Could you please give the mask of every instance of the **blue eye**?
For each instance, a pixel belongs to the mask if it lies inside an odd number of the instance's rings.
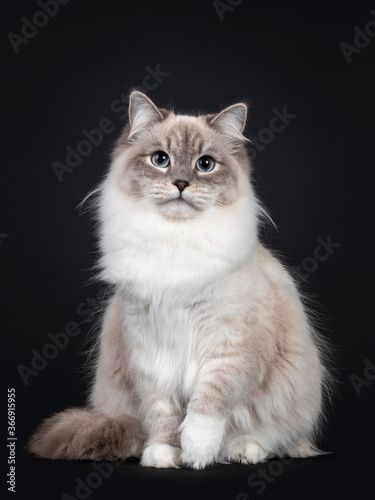
[[[199,158],[196,164],[197,171],[198,170],[202,172],[208,172],[212,171],[215,165],[213,160],[210,157],[206,156],[201,156],[203,157]]]
[[[151,158],[152,163],[156,166],[160,168],[164,168],[168,166],[170,162],[169,156],[164,152],[160,151],[155,153],[154,153]]]

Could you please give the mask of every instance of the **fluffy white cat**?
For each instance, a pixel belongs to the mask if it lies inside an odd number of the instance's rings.
[[[321,420],[323,396],[329,380],[316,335],[308,319],[294,281],[280,262],[259,242],[257,233],[260,211],[251,183],[251,170],[243,134],[247,112],[245,103],[235,104],[214,115],[196,116],[178,115],[157,107],[142,93],[135,91],[130,94],[129,121],[116,145],[110,169],[101,186],[98,198],[101,258],[99,264],[101,278],[115,287],[104,315],[94,381],[88,408],[67,410],[44,421],[29,443],[30,450],[38,456],[53,458],[107,460],[140,456],[142,465],[154,467],[177,467],[181,465],[201,469],[217,461],[255,463],[274,456],[306,457],[319,453],[314,442]]]

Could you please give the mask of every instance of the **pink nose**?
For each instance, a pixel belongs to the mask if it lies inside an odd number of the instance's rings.
[[[177,181],[173,182],[173,186],[174,184],[179,190],[181,193],[188,185],[189,187],[189,182],[185,180],[175,180]]]

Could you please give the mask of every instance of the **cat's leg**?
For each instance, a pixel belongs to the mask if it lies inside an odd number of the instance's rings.
[[[265,443],[258,431],[261,420],[259,415],[256,412],[253,404],[246,404],[244,400],[242,403],[234,408],[228,427],[228,431],[224,439],[220,452],[219,460],[225,463],[230,462],[246,464],[255,464],[266,460],[274,456]]]
[[[226,433],[226,429],[232,410],[240,398],[244,390],[245,380],[241,373],[241,367],[243,363],[241,359],[241,345],[237,346],[238,352],[234,352],[237,348],[233,345],[224,341],[212,354],[211,358],[205,360],[204,367],[199,374],[196,386],[187,408],[187,414],[180,428],[181,434],[181,460],[183,464],[195,469],[202,469],[218,460],[222,443]]]
[[[104,316],[100,341],[100,347],[90,405],[86,408],[72,408],[54,415],[43,422],[29,441],[28,448],[31,452],[40,457],[58,459],[88,459],[98,461],[124,459],[130,457],[140,457],[145,438],[138,416],[138,406],[133,394],[131,384],[126,372],[126,347],[123,342],[120,302],[115,294],[108,305]]]
[[[222,454],[223,458],[231,461],[253,463],[273,456],[308,457],[321,453],[314,444],[314,437],[321,420],[323,397],[327,373],[321,361],[318,348],[314,340],[316,336],[309,323],[293,281],[279,262],[274,259],[268,251],[262,250],[260,255],[262,264],[272,286],[266,284],[261,285],[270,289],[261,299],[254,297],[251,306],[251,313],[259,320],[249,339],[260,338],[258,349],[253,343],[253,356],[258,357],[262,352],[270,354],[265,358],[265,375],[260,386],[254,391],[247,391],[247,398],[241,405],[234,409],[233,417],[230,428],[231,434],[225,441]]]
[[[219,457],[224,461],[253,464],[269,459],[275,456],[302,457],[309,457],[318,455],[322,453],[314,444],[313,436],[316,425],[319,421],[320,399],[317,389],[306,388],[299,384],[303,374],[292,368],[292,361],[288,364],[289,376],[285,376],[284,369],[278,369],[274,374],[270,375],[269,384],[264,384],[261,390],[253,394],[250,401],[235,408],[233,412],[229,428],[230,430],[225,438]]]
[[[181,411],[172,400],[159,396],[149,389],[144,388],[142,392],[142,399],[145,417],[143,421],[145,428],[147,428],[149,437],[144,449],[142,456],[141,465],[148,467],[165,468],[177,468],[180,464],[180,450],[179,427],[182,420]]]
[[[324,453],[314,445],[309,438],[305,437],[299,439],[293,444],[284,447],[280,447],[278,453],[267,451],[259,442],[255,440],[253,434],[238,434],[229,438],[225,444],[222,451],[221,457],[224,462],[228,461],[230,462],[246,464],[253,464],[260,463],[272,458],[276,455],[281,457],[286,456],[294,458],[305,458],[317,456]]]

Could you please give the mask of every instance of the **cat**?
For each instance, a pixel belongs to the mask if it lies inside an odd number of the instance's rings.
[[[99,277],[114,288],[103,316],[94,379],[87,406],[57,413],[43,422],[29,441],[28,449],[39,457],[62,459],[114,460],[137,457],[145,467],[202,469],[217,462],[255,464],[275,456],[308,457],[322,453],[315,444],[324,414],[324,404],[331,377],[325,358],[324,345],[312,326],[294,280],[281,262],[259,241],[258,232],[262,209],[254,193],[244,131],[248,106],[244,103],[233,104],[216,114],[195,116],[175,114],[157,106],[144,94],[136,90],[129,96],[129,120],[115,146],[111,166],[97,193],[100,250]]]

